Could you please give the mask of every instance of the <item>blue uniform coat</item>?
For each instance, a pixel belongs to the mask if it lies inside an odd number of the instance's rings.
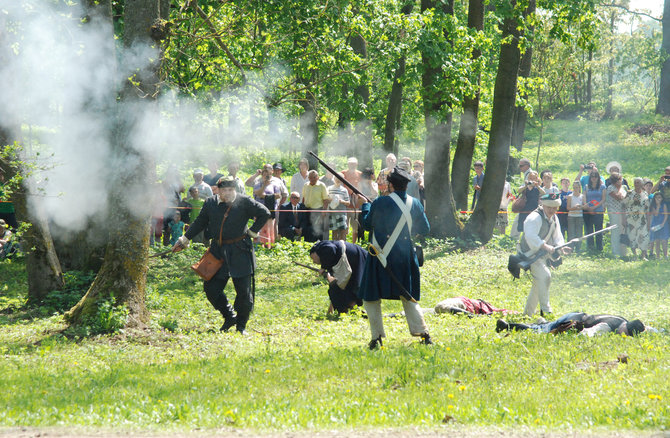
[[[418,260],[406,225],[399,236],[387,258],[388,266],[399,281],[416,301],[420,300],[420,277]],[[360,221],[363,228],[374,233],[378,243],[383,248],[394,229],[402,213],[395,201],[388,196],[383,196],[376,199],[372,204],[366,202],[361,208]],[[401,294],[398,285],[393,282],[388,273],[376,257],[370,255],[367,259],[359,292],[359,298],[368,301],[375,301],[381,299],[399,299]],[[412,219],[412,235],[425,235],[431,230],[422,205],[417,199],[413,198],[410,212]],[[402,191],[396,191],[403,203],[407,198],[406,193]]]

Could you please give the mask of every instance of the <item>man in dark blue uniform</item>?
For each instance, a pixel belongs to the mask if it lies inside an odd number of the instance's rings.
[[[357,296],[367,255],[366,251],[359,246],[340,240],[335,241],[320,241],[310,249],[310,256],[314,263],[321,265],[321,270],[329,284],[328,294],[331,302],[328,313],[334,310],[338,313],[346,313],[357,305],[362,305],[362,301]]]
[[[204,290],[208,299],[215,309],[221,312],[225,320],[220,331],[227,331],[235,324],[239,333],[246,334],[246,327],[254,302],[254,291],[253,278],[255,267],[255,256],[251,240],[263,226],[270,216],[269,210],[262,204],[246,196],[237,194],[235,179],[229,176],[218,179],[219,194],[209,198],[205,202],[200,213],[188,230],[173,247],[173,251],[179,251],[188,246],[189,240],[204,230],[206,239],[212,239],[210,251],[214,257],[223,261],[223,265],[211,279],[204,282]],[[236,295],[234,306],[230,305],[223,291],[228,281],[232,277]],[[256,218],[251,227],[247,228],[248,220]]]
[[[420,336],[424,344],[432,344],[421,310],[417,302],[420,298],[420,282],[419,263],[410,235],[426,235],[430,228],[422,205],[419,200],[406,195],[406,188],[410,178],[406,171],[395,167],[388,177],[390,195],[377,198],[373,203],[364,203],[361,208],[360,222],[363,228],[371,232],[371,242],[370,255],[367,259],[359,292],[369,319],[372,338],[368,348],[374,349],[381,345],[384,334],[381,310],[381,299],[401,299],[410,331],[413,336]]]

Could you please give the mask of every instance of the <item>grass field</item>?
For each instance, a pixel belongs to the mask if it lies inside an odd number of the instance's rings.
[[[595,339],[573,334],[543,335],[525,332],[495,333],[495,318],[429,315],[425,318],[437,345],[423,346],[409,335],[404,318],[384,318],[388,337],[382,349],[370,352],[368,324],[358,312],[335,319],[327,317],[327,288],[309,272],[293,266],[291,260],[308,261],[306,246],[282,244],[272,251],[260,250],[256,308],[249,325],[253,336],[217,333],[221,320],[205,299],[200,280],[187,268],[202,252],[196,247],[166,259],[152,259],[148,282],[147,303],[152,315],[148,330],[96,335],[65,327],[57,302],[46,308],[25,308],[26,282],[22,259],[0,262],[0,426],[56,427],[60,426],[169,431],[214,430],[318,430],[402,427],[437,429],[445,426],[543,430],[667,431],[670,427],[670,336],[670,296],[668,289],[670,262],[663,260],[623,262],[605,255],[568,257],[554,276],[551,299],[555,316],[575,310],[637,318],[665,332],[632,338],[609,334]],[[485,247],[467,251],[454,251],[449,242],[430,242],[422,275],[422,306],[431,307],[441,299],[461,295],[484,299],[496,306],[521,311],[531,282],[528,276],[514,282],[505,267],[514,243],[503,236]],[[591,146],[579,143],[583,158],[575,154],[576,143],[561,140],[558,133],[579,131],[558,121],[554,136],[542,154],[544,164],[559,174],[571,172],[574,164],[593,158],[600,164],[615,158],[623,163],[626,178],[636,176],[648,164],[662,169],[669,157],[655,151],[668,149],[669,140],[659,137],[644,147],[645,157],[636,156],[641,140],[627,136],[619,122],[620,135]],[[385,314],[402,310],[398,302],[383,302]],[[88,278],[83,274],[71,274],[71,281]],[[616,362],[620,355],[628,356],[626,364]],[[529,321],[515,314],[511,320]],[[62,301],[73,298],[63,293]]]

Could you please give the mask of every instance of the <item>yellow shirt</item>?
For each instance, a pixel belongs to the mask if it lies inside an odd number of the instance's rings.
[[[307,208],[312,209],[319,209],[323,208],[323,204],[324,200],[330,200],[325,184],[321,181],[317,181],[317,183],[313,186],[308,183],[304,185],[302,194],[304,199],[304,203]]]

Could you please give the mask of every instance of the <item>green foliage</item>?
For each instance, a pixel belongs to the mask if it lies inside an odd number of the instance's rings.
[[[83,297],[95,278],[95,272],[90,272],[70,271],[64,273],[65,283],[66,287],[63,291],[58,290],[50,292],[39,305],[40,312],[44,315],[51,315],[55,313],[62,314],[70,309]]]
[[[75,330],[83,330],[86,335],[99,334],[114,333],[126,326],[129,313],[128,309],[124,306],[117,306],[115,297],[113,295],[110,299],[102,300],[96,303],[97,308],[95,313],[85,319],[82,328],[75,328]]]

